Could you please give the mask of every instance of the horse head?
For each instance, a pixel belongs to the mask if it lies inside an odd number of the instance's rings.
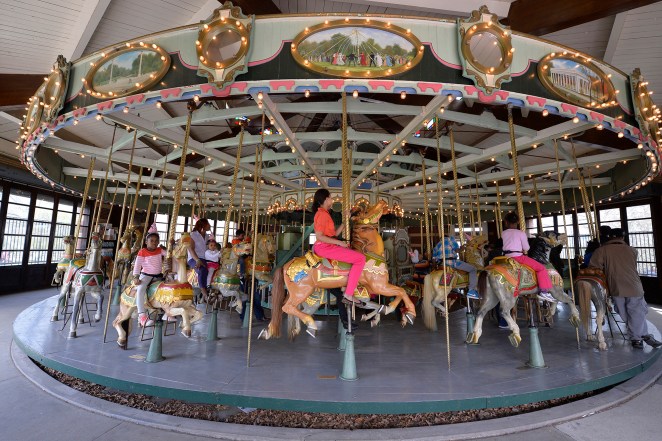
[[[353,221],[357,224],[361,224],[365,225],[372,224],[378,224],[381,217],[386,212],[387,204],[385,200],[380,200],[375,204],[364,211],[353,217]]]
[[[189,233],[183,232],[179,240],[174,247],[172,256],[176,259],[186,259],[188,250],[190,246],[192,240]]]
[[[237,244],[235,244],[232,248],[232,253],[236,256],[240,256],[247,255],[251,254],[252,250],[252,248],[251,243],[247,242],[241,242]]]
[[[487,236],[483,235],[472,236],[468,235],[468,240],[462,246],[459,251],[460,259],[479,268],[479,269],[484,267],[484,260],[487,256],[487,251],[484,249],[488,242]]]
[[[258,251],[263,254],[267,257],[276,253],[274,240],[272,236],[267,234],[258,234],[257,239]]]

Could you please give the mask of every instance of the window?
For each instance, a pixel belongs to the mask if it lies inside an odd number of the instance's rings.
[[[73,214],[73,202],[61,199],[58,204],[55,227],[53,250],[51,260],[53,262],[58,262],[62,259],[64,252],[64,246],[63,237],[72,234]]]
[[[640,275],[648,277],[657,277],[657,271],[654,240],[650,206],[650,204],[626,207],[627,228],[629,244],[637,250],[637,268]]]
[[[526,220],[526,233],[528,237],[534,237],[538,232],[538,222],[537,218],[530,218]]]
[[[86,252],[87,246],[87,242],[89,226],[90,211],[87,205],[84,209],[78,236],[78,241],[76,245],[76,252],[81,254]],[[80,205],[78,205],[76,211],[75,221],[77,224],[80,214]]]
[[[561,215],[557,215],[556,219],[558,226],[558,234],[567,234],[567,246],[564,246],[560,256],[564,259],[568,258],[573,259],[575,256],[575,243],[573,223],[573,216],[571,213],[565,215],[565,225],[564,222],[564,217]]]
[[[545,216],[543,217],[542,218],[542,229],[543,231],[554,230],[554,217],[552,216]]]
[[[155,213],[155,222],[158,234],[159,234],[161,243],[167,243],[167,238],[169,226],[169,215],[167,214]]]
[[[603,209],[599,211],[600,226],[607,225],[613,228],[621,228],[621,216],[619,208],[613,208],[611,209]]]
[[[178,216],[176,225],[174,238],[175,240],[179,240],[180,239],[183,232],[186,232],[186,221],[187,217],[185,216]]]
[[[2,245],[2,252],[0,255],[0,266],[4,266],[21,265],[23,260],[28,221],[29,209],[31,198],[30,192],[16,189],[11,189],[8,197],[7,216],[4,231],[4,239]]]
[[[47,263],[48,255],[49,240],[51,233],[54,204],[54,199],[48,196],[38,195],[36,200],[36,204],[32,226],[32,232],[29,251],[28,264],[43,264]]]
[[[589,227],[586,212],[582,213],[578,213],[577,216],[578,230],[579,250],[579,254],[583,256],[588,242],[591,238],[590,231]]]

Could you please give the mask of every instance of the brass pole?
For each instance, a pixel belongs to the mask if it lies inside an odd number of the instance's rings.
[[[508,116],[508,122],[511,146],[511,152],[513,167],[518,214],[519,218],[520,228],[521,231],[526,231],[525,219],[522,200],[520,176],[517,155],[517,148],[514,129],[512,111],[512,104],[508,104],[507,108]]]
[[[225,225],[222,242],[223,248],[228,241],[229,235],[229,227],[231,219],[231,215],[233,208],[235,194],[238,174],[241,157],[241,152],[243,144],[244,132],[244,126],[242,125],[240,130],[239,143],[237,148],[236,157],[233,174],[232,183],[230,189],[230,197],[227,210],[226,209]],[[243,202],[243,190],[242,192],[242,204]]]
[[[533,184],[534,192],[536,207],[537,212],[538,226],[537,230],[539,234],[542,234],[543,230],[542,225],[542,220],[540,203],[539,196],[537,188],[536,178],[534,175],[532,179],[533,180]]]
[[[459,227],[460,244],[464,244],[463,221],[459,190],[458,175],[456,161],[455,149],[454,136],[451,125],[448,132],[451,150],[451,158],[453,173],[454,185],[455,199],[457,219],[458,229]]]

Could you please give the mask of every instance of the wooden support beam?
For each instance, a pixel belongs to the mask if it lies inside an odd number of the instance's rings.
[[[609,16],[614,15],[657,2],[659,0],[594,0],[542,2],[538,0],[516,0],[511,4],[507,20],[508,24],[513,30],[539,36],[547,34],[603,18]]]

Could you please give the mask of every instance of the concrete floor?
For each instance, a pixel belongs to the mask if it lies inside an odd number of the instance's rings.
[[[31,305],[53,295],[53,289],[0,296],[0,387],[3,422],[0,426],[0,440],[100,440],[157,438],[161,440],[228,439],[244,440],[273,439],[471,439],[477,438],[506,440],[620,440],[637,439],[641,441],[659,439],[662,429],[659,407],[662,400],[662,358],[645,373],[605,394],[567,405],[530,414],[496,420],[448,426],[371,431],[319,431],[241,426],[188,420],[129,409],[79,394],[46,377],[37,385],[24,377],[14,364],[11,356],[12,322],[19,312]],[[658,329],[662,329],[662,308],[652,306],[647,317]],[[614,402],[627,398],[639,391],[633,398],[614,406]],[[21,352],[14,347],[14,355],[20,363]],[[532,430],[520,431],[529,427],[537,427]]]

